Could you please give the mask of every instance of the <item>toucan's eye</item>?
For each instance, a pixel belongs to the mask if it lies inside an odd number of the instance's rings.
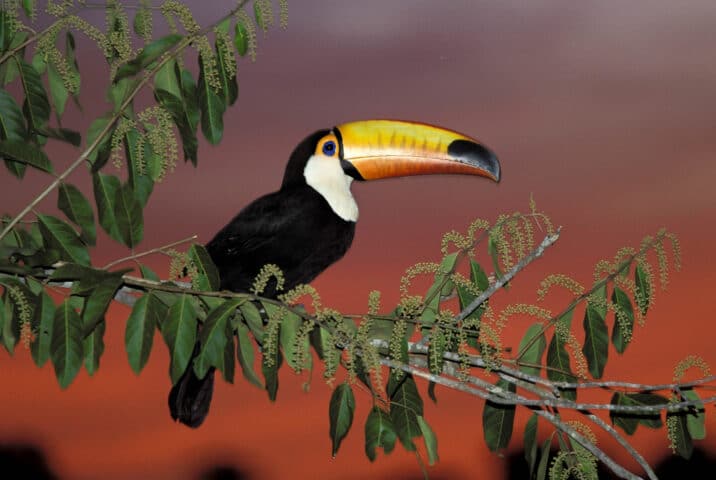
[[[336,145],[334,141],[330,140],[323,144],[322,150],[325,155],[328,156],[332,156],[335,154],[336,150]]]

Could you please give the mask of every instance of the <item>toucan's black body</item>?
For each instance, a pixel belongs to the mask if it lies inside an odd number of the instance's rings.
[[[311,281],[320,273],[343,256],[351,245],[355,230],[355,222],[343,220],[334,213],[324,198],[303,180],[303,169],[318,139],[329,131],[319,131],[302,142],[294,151],[288,164],[280,190],[259,198],[247,206],[216,234],[206,247],[219,271],[222,291],[248,292],[261,268],[268,263],[278,265],[284,274],[284,292]],[[172,418],[193,427],[198,427],[207,415],[213,392],[214,367],[201,379],[196,378],[191,361],[184,374],[170,392],[169,402]],[[270,282],[262,295],[268,297],[276,297],[276,282]]]
[[[219,270],[222,289],[234,291],[248,291],[259,270],[267,263],[278,265],[284,273],[286,290],[311,281],[321,272],[344,255],[352,242],[355,229],[355,222],[343,220],[334,213],[324,198],[303,180],[302,169],[315,144],[314,137],[328,133],[323,131],[310,137],[297,148],[292,156],[288,168],[280,190],[262,197],[247,206],[205,246]],[[272,297],[275,293],[270,284],[264,295]],[[310,151],[304,146],[311,145]]]
[[[281,188],[252,202],[215,235],[206,247],[219,271],[222,289],[238,292],[250,291],[255,278],[265,264],[276,264],[284,274],[284,291],[309,282],[346,253],[353,240],[357,210],[350,189],[351,181],[420,174],[457,173],[486,176],[498,182],[500,174],[499,163],[494,155],[483,146],[462,134],[423,124],[382,120],[374,120],[343,124],[331,130],[321,130],[308,137],[295,148],[286,167]],[[213,389],[214,367],[201,380],[195,376],[192,359],[183,375],[170,392],[169,403],[172,418],[192,427],[200,426],[208,413]],[[269,284],[261,295],[274,298],[278,293],[275,282]],[[198,343],[194,355],[199,353]]]

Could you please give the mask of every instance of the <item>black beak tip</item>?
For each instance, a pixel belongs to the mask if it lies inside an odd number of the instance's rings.
[[[499,182],[501,177],[501,170],[499,161],[497,157],[492,151],[480,144],[467,140],[454,140],[448,147],[448,154],[457,161],[474,166],[483,170],[489,174],[495,182]]]

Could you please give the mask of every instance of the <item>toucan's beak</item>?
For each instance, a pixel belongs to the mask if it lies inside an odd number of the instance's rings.
[[[387,120],[370,120],[340,124],[333,130],[341,143],[340,149],[343,168],[346,173],[360,180],[370,180],[391,177],[446,173],[478,175],[487,177],[497,182],[500,180],[500,165],[496,156],[488,149],[475,140],[462,134],[431,125],[411,122]]]

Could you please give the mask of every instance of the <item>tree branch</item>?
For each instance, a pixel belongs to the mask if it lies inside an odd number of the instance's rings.
[[[546,236],[538,246],[529,254],[524,257],[507,272],[493,283],[458,314],[454,319],[456,323],[462,321],[471,314],[483,303],[513,278],[517,273],[525,268],[531,262],[542,256],[545,250],[555,243],[559,238],[561,229],[559,227],[555,233]]]

